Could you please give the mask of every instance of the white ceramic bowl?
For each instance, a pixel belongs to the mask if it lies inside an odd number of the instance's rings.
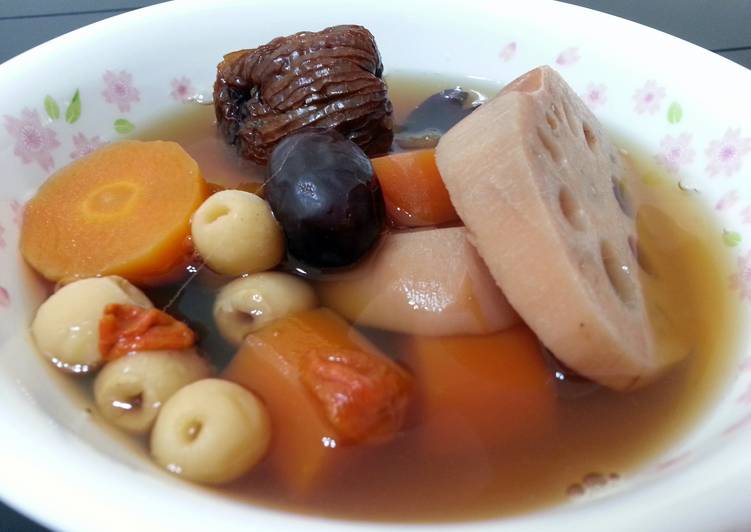
[[[476,0],[440,3],[430,0],[353,2],[195,0],[160,5],[112,18],[46,43],[0,66],[0,403],[0,497],[21,510],[55,528],[83,530],[121,529],[178,530],[206,529],[297,530],[381,529],[381,525],[334,521],[276,512],[213,495],[161,473],[139,454],[94,424],[26,342],[25,331],[42,291],[28,283],[17,251],[19,206],[48,175],[94,145],[138,133],[142,126],[179,107],[184,96],[210,92],[216,63],[224,52],[262,43],[278,35],[343,23],[364,24],[375,33],[388,70],[404,69],[474,76],[506,81],[541,63],[557,67],[600,117],[680,174],[686,186],[697,188],[726,227],[725,239],[738,259],[736,277],[727,283],[735,298],[751,299],[751,72],[699,48],[656,31],[603,14],[554,2],[499,2]],[[751,528],[751,363],[748,339],[744,334],[737,356],[738,368],[701,424],[674,448],[600,497],[506,520],[440,525],[455,530],[747,530]],[[420,527],[389,525],[390,530]]]

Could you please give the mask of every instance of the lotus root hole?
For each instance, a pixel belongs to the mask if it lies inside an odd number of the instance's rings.
[[[561,110],[561,106],[557,106],[555,103],[551,104],[551,109],[555,117],[557,118],[558,122],[561,122],[565,120],[565,118]]]
[[[535,69],[510,84],[506,88],[506,90],[511,90],[520,92],[531,93],[538,91],[542,87],[543,75],[541,69]]]
[[[555,141],[548,132],[540,127],[538,127],[537,130],[538,137],[541,143],[545,149],[549,154],[552,160],[556,163],[560,162],[562,156],[560,147],[555,143]]]
[[[608,240],[603,240],[600,245],[601,257],[605,271],[612,287],[621,301],[628,306],[634,305],[636,299],[636,287],[631,276],[631,272],[629,267],[624,260],[621,260],[614,246]]]
[[[587,145],[593,152],[597,143],[597,138],[589,125],[585,121],[582,124],[582,129]]]
[[[583,230],[586,226],[586,216],[578,201],[574,196],[568,187],[562,186],[559,191],[559,202],[561,211],[564,217],[571,226],[577,230]]]
[[[555,131],[558,128],[559,122],[553,111],[548,111],[546,114],[546,120],[550,128]]]
[[[578,128],[578,123],[574,115],[570,105],[566,100],[562,100],[562,105],[565,117],[571,132],[576,136]]]
[[[614,196],[618,203],[622,211],[626,216],[633,217],[633,209],[624,184],[621,180],[614,176],[611,176],[612,188]]]
[[[637,240],[633,234],[628,237],[628,243],[632,254],[640,268],[647,274],[651,275],[653,274],[653,270],[647,258]]]

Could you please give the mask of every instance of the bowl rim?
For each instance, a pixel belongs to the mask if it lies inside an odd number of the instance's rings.
[[[109,516],[98,511],[93,514],[72,510],[55,492],[65,485],[67,499],[86,500],[104,509],[107,503],[106,490],[91,490],[98,482],[106,486],[109,479],[101,473],[112,471],[113,461],[61,431],[52,421],[45,423],[37,420],[21,429],[12,425],[11,420],[0,419],[4,434],[12,434],[31,427],[52,439],[68,443],[75,454],[94,461],[94,474],[81,475],[71,479],[69,467],[57,460],[51,449],[40,449],[36,458],[30,455],[23,439],[8,438],[5,445],[0,439],[0,462],[16,471],[27,470],[33,472],[29,479],[14,478],[8,482],[0,481],[0,496],[5,502],[51,528],[96,529],[103,527],[125,528],[143,522],[135,515],[126,515],[113,524]],[[751,472],[751,456],[733,469],[718,471],[723,462],[716,453],[687,470],[674,473],[667,478],[656,479],[644,490],[656,496],[640,509],[634,504],[645,494],[628,492],[616,498],[634,512],[630,519],[659,517],[646,525],[645,529],[660,530],[674,522],[666,517],[673,512],[683,512],[689,500],[705,500],[705,510],[711,501],[728,511],[741,511],[745,509]],[[73,49],[93,36],[105,35],[125,23],[135,23],[139,17],[165,17],[176,10],[199,11],[206,8],[206,2],[199,0],[173,0],[117,15],[78,29],[46,42],[0,64],[0,79],[21,71],[52,50]],[[419,528],[484,529],[506,524],[516,530],[534,530],[541,524],[534,514],[516,517],[477,521],[419,524],[359,522],[296,514],[254,506],[260,524],[288,529],[325,530],[401,528],[406,529]],[[556,9],[596,21],[616,20],[630,32],[668,44],[698,63],[712,62],[713,67],[751,87],[751,71],[709,51],[653,28],[587,8],[545,0],[529,0],[524,7],[540,5],[548,9]],[[584,518],[588,527],[599,524],[614,529],[624,525],[607,520],[612,507],[612,499],[602,499],[575,506],[567,505],[544,512],[557,520],[556,529],[576,525]],[[129,498],[128,504],[154,505],[147,494],[168,486],[180,491],[181,500],[202,506],[207,499],[197,490],[171,478],[154,478],[143,474],[142,479],[148,489]],[[249,523],[247,504],[212,499],[209,515],[191,516],[190,528],[203,528],[216,524],[212,514],[219,511],[238,519],[227,524]],[[159,515],[158,507],[143,514],[151,524],[170,529],[175,524],[169,515]],[[211,3],[211,9],[225,9],[235,5],[246,6],[250,3],[239,0],[219,0]],[[687,482],[691,489],[661,497],[680,482]],[[425,0],[415,0],[412,7],[430,8],[432,2]],[[726,444],[741,453],[743,443],[731,440]],[[41,486],[33,481],[43,478],[56,480]],[[0,373],[0,383],[14,385],[6,377]],[[490,0],[474,0],[478,4],[495,4]],[[125,464],[117,464],[125,472],[130,472]],[[385,2],[396,4],[396,0]]]

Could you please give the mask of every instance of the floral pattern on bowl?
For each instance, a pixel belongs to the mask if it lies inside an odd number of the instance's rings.
[[[42,103],[45,115],[30,102],[16,115],[4,115],[5,131],[14,143],[14,155],[25,165],[36,165],[48,173],[122,136],[135,132],[136,126],[124,117],[115,118],[110,131],[94,130],[88,134],[72,127],[84,112],[84,100],[77,89],[68,104],[62,121],[57,101],[48,94]],[[751,164],[751,137],[745,135],[740,127],[728,127],[722,136],[705,142],[704,149],[696,148],[692,133],[684,131],[676,132],[674,126],[682,121],[683,109],[674,101],[666,111],[664,125],[656,127],[664,132],[653,158],[667,170],[676,175],[696,169],[696,165],[703,166],[704,174],[711,178],[730,178],[737,174],[748,177]],[[133,77],[127,70],[105,70],[101,77],[104,87],[98,97],[122,114],[128,114],[134,105],[142,103],[141,92],[134,84]],[[631,89],[632,113],[647,118],[664,113],[667,90],[655,80],[649,79]],[[728,246],[738,248],[737,271],[729,280],[728,285],[743,300],[751,302],[751,249],[740,254],[741,235],[736,232],[726,232],[722,237]],[[720,433],[725,437],[751,423],[751,358],[747,357],[741,364],[737,378],[749,376],[736,402],[738,414]],[[196,96],[190,78],[184,75],[176,75],[165,81],[159,104],[161,108],[170,103],[165,96],[178,103],[188,103]],[[713,196],[723,189],[728,189],[716,203],[716,210],[727,215],[737,213],[742,190],[732,187],[732,180],[712,188]],[[587,82],[580,95],[596,114],[608,104],[608,88],[604,83]],[[560,67],[566,67],[564,74],[569,76],[575,66],[587,67],[580,53],[584,46],[568,46],[556,56],[554,63]],[[664,459],[655,465],[654,470],[661,472],[686,462],[692,452],[682,450],[677,454]],[[521,45],[513,40],[503,48],[498,56],[503,63],[512,61]],[[740,213],[743,225],[751,223],[751,194],[745,193],[747,204]],[[19,223],[21,207],[19,200],[12,200],[8,205],[15,226]],[[7,289],[0,286],[0,308],[9,308],[11,297]],[[6,228],[0,224],[0,252],[9,247],[3,236]],[[627,95],[630,89],[620,88]],[[205,80],[204,85],[209,86],[211,80]]]
[[[476,75],[506,82],[538,64],[550,64],[559,70],[605,124],[639,140],[656,162],[675,176],[686,189],[697,189],[717,214],[725,231],[717,235],[734,255],[736,268],[726,284],[748,312],[751,301],[751,113],[734,105],[748,98],[741,85],[725,87],[724,100],[715,97],[711,113],[705,106],[707,96],[691,85],[695,78],[678,67],[673,54],[683,55],[700,64],[706,76],[731,76],[737,69],[665,36],[600,15],[557,4],[548,7],[555,22],[540,17],[534,6],[505,4],[501,15],[491,2],[477,2],[477,10],[446,16],[428,2],[418,2],[407,8],[430,16],[432,32],[448,35],[470,27],[472,36],[436,53],[436,39],[413,29],[414,20],[367,19],[365,7],[341,6],[341,16],[367,23],[378,37],[385,64],[390,68]],[[5,174],[0,193],[0,339],[19,335],[41,295],[25,285],[25,273],[17,251],[22,204],[52,171],[106,143],[137,135],[142,127],[200,95],[210,94],[214,67],[223,52],[263,41],[287,30],[324,27],[330,23],[325,14],[312,14],[303,2],[292,1],[283,21],[266,27],[256,25],[252,43],[232,32],[236,10],[250,10],[233,2],[218,2],[210,11],[203,2],[184,2],[180,8],[197,19],[178,28],[165,18],[177,6],[163,5],[149,21],[135,13],[100,29],[118,35],[84,63],[69,61],[57,67],[52,60],[81,49],[75,40],[42,49],[23,61],[45,63],[48,86],[37,86],[21,62],[3,65],[5,75],[13,74],[14,86],[0,90],[0,158]],[[706,420],[693,433],[638,474],[612,482],[616,489],[687,471],[728,441],[751,442],[751,353],[745,351],[727,389]],[[45,398],[32,377],[45,375],[43,368],[14,368],[21,377],[7,379],[46,412],[55,412],[55,424],[81,428],[80,414],[64,404],[64,393]],[[150,44],[164,38],[163,28],[170,27],[170,45],[175,51],[165,51],[167,58],[151,53]],[[571,30],[578,19],[587,30],[587,40]],[[620,46],[602,47],[613,35],[624,35]],[[196,28],[207,34],[201,47],[196,50]],[[412,37],[408,48],[400,38],[407,31]],[[185,48],[195,51],[187,61],[180,55]],[[310,530],[320,530],[316,521],[306,522]],[[748,351],[749,339],[744,335],[740,344]],[[225,506],[228,515],[238,516],[235,509]],[[133,50],[130,54],[114,53],[123,49]],[[590,496],[576,498],[584,505]],[[0,357],[10,367],[10,356]],[[333,525],[324,521],[320,529]]]

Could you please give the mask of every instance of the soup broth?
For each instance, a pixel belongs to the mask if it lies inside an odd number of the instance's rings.
[[[727,290],[728,262],[721,244],[721,232],[697,194],[685,191],[628,143],[621,141],[638,169],[639,180],[625,184],[637,222],[642,274],[653,320],[669,320],[674,332],[662,341],[682,340],[690,344],[691,354],[655,383],[631,393],[617,393],[573,376],[549,358],[551,379],[556,381],[557,399],[554,428],[548,433],[516,445],[487,446],[481,441],[460,455],[439,457],[422,453],[423,428],[417,416],[392,443],[367,449],[367,456],[302,498],[288,496],[263,462],[245,478],[219,491],[251,503],[290,511],[345,518],[385,521],[429,521],[479,519],[522,513],[565,501],[591,485],[615,482],[656,457],[681,437],[711,404],[728,371],[737,312]],[[228,186],[263,180],[263,169],[239,159],[216,134],[212,106],[188,105],[179,113],[137,136],[144,140],[158,139],[178,141],[197,161],[208,181]],[[183,319],[201,336],[201,347],[220,371],[236,352],[215,330],[212,317],[213,300],[220,287],[229,280],[202,267],[192,267],[190,282],[153,289],[148,293],[156,305]],[[397,74],[388,79],[397,125],[421,101],[438,90],[459,85],[491,96],[499,86],[476,80]],[[403,362],[404,335],[362,328],[367,337],[393,358]]]

